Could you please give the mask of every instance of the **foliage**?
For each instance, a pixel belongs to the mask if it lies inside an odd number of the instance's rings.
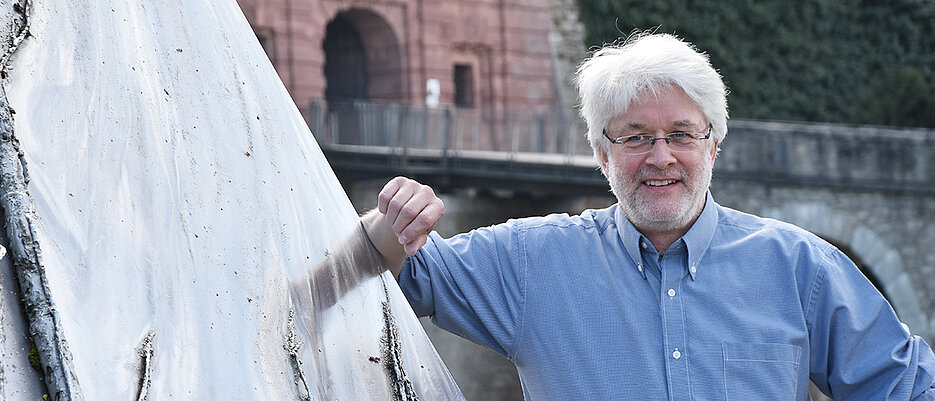
[[[28,339],[31,345],[30,351],[28,353],[28,360],[31,366],[38,372],[42,371],[41,363],[39,357],[38,350],[33,341],[31,336]]]
[[[935,127],[935,2],[928,0],[734,0],[717,1],[681,0],[639,1],[633,0],[578,0],[589,46],[619,41],[635,30],[653,30],[674,33],[707,52],[730,89],[729,103],[733,118],[814,121]]]

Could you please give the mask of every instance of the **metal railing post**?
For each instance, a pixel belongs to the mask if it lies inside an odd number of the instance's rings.
[[[536,126],[536,137],[538,138],[537,151],[541,153],[546,153],[546,145],[548,141],[546,139],[545,126],[544,117],[540,114],[535,114]]]
[[[443,114],[443,127],[442,148],[443,162],[447,160],[451,139],[451,107],[446,107]]]
[[[331,144],[336,145],[340,144],[338,135],[339,129],[338,117],[336,116],[334,111],[329,109],[327,114],[328,120],[328,125],[329,135],[331,139]]]

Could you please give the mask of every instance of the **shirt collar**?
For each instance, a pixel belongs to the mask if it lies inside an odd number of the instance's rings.
[[[615,212],[614,217],[618,228],[618,232],[624,245],[626,252],[644,279],[646,279],[646,274],[643,267],[639,245],[644,241],[649,242],[642,234],[637,231],[635,227],[626,217],[623,213],[622,209],[618,203]]]
[[[689,230],[681,239],[685,243],[688,253],[688,268],[693,281],[700,267],[700,261],[708,250],[714,235],[718,219],[718,213],[717,206],[710,192],[707,192],[705,200],[705,205],[699,217]],[[619,204],[614,215],[620,237],[623,242],[625,250],[645,280],[646,274],[642,262],[640,244],[649,242],[624,215]]]
[[[716,229],[719,216],[717,205],[714,201],[710,191],[706,196],[705,206],[700,216],[689,230],[682,238],[685,242],[688,250],[688,266],[692,279],[695,279],[697,272],[700,268],[700,262],[710,247]]]

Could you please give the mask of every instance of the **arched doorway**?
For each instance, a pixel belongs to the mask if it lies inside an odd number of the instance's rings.
[[[403,101],[407,100],[407,87],[404,83],[406,77],[401,46],[393,29],[383,17],[370,10],[352,8],[338,13],[327,25],[325,38],[322,44],[325,54],[326,100]]]
[[[324,40],[322,44],[325,56],[324,73],[326,80],[325,98],[328,112],[327,122],[331,140],[341,144],[354,144],[383,146],[394,143],[399,115],[399,102],[406,100],[402,51],[394,31],[382,16],[370,10],[353,8],[338,13],[327,26]]]
[[[325,96],[327,102],[352,102],[356,100],[367,100],[367,62],[365,50],[360,35],[351,23],[340,15],[328,24],[323,45],[325,56],[324,70],[327,84]]]

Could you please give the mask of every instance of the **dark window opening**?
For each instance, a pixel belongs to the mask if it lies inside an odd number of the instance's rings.
[[[472,69],[470,65],[454,65],[454,85],[455,87],[454,102],[457,107],[470,108],[474,108],[473,81]]]
[[[362,40],[357,30],[344,18],[338,17],[327,26],[325,40],[323,44],[325,55],[325,63],[324,70],[327,83],[325,97],[329,102],[340,101],[364,100],[368,98],[366,56]]]

